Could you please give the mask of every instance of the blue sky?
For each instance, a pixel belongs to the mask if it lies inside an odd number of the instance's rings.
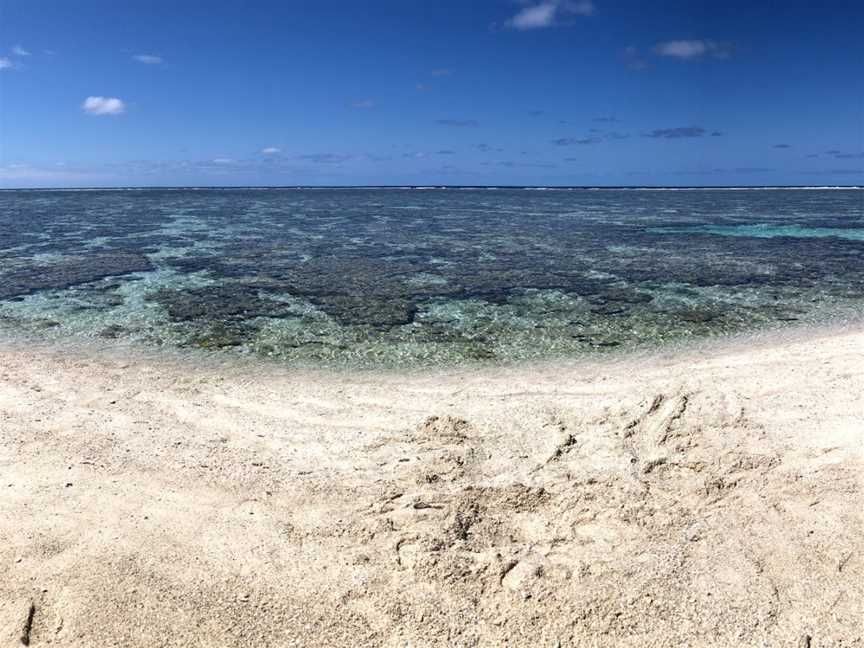
[[[864,184],[864,2],[660,2],[597,0],[348,1],[270,2],[63,0],[0,0],[0,186],[469,184],[624,185]]]

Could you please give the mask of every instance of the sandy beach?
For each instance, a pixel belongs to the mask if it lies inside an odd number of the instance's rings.
[[[317,372],[187,361],[167,356],[33,349],[7,341],[0,350],[0,645],[121,646],[864,646],[864,331],[818,333],[571,364],[423,373]]]

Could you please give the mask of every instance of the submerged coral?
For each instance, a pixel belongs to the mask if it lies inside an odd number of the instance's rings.
[[[230,190],[191,191],[5,192],[0,195],[0,313],[8,325],[35,328],[35,321],[59,321],[51,335],[73,332],[205,348],[234,347],[297,360],[400,363],[541,357],[720,333],[859,310],[864,299],[864,225],[857,191],[694,191],[688,192],[467,190]]]

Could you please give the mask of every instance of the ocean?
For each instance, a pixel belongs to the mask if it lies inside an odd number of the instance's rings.
[[[232,188],[109,190],[0,190],[0,332],[48,340],[206,350],[214,353],[251,355],[302,366],[434,366],[562,358],[791,325],[851,320],[864,314],[864,190],[836,188],[692,189],[383,188]]]

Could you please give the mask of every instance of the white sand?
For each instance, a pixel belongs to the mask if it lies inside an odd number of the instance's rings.
[[[408,375],[231,369],[167,359],[24,349],[8,342],[0,350],[0,646],[17,646],[28,625],[30,645],[81,646],[863,646],[864,625],[864,332],[849,332],[658,357],[578,365]]]

